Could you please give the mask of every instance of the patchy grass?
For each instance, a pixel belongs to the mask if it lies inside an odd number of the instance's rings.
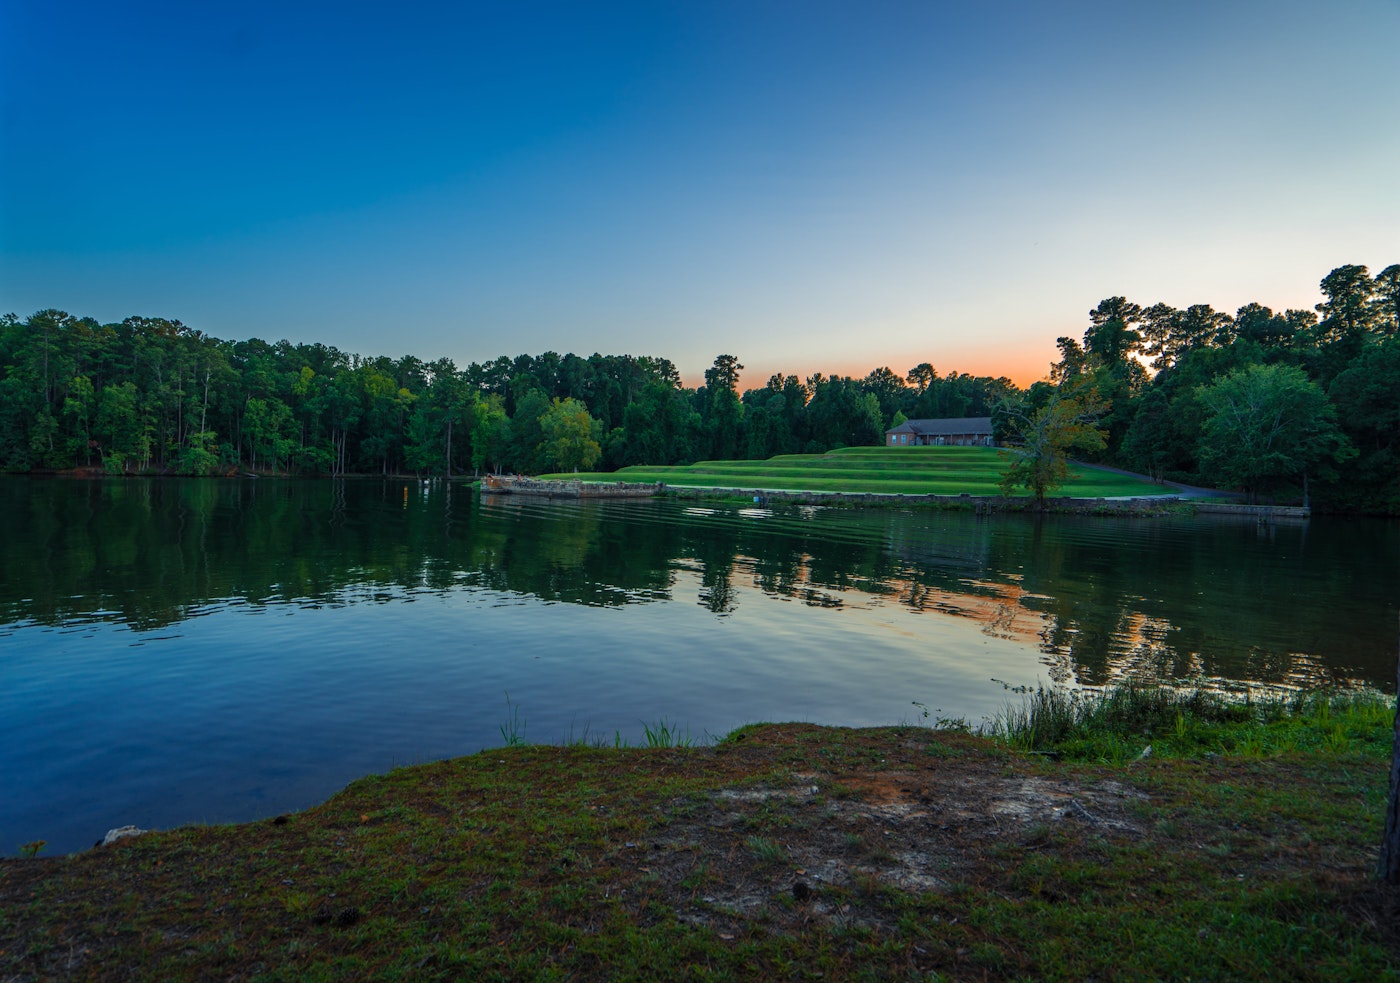
[[[158,832],[72,857],[0,860],[0,979],[492,980],[521,979],[1361,979],[1400,979],[1394,899],[1372,879],[1387,781],[1388,718],[1343,743],[1304,739],[1264,756],[1230,747],[1173,757],[1171,749],[1131,763],[1059,760],[1015,750],[997,738],[917,727],[854,730],[790,724],[745,727],[711,747],[515,746],[362,779],[317,808],[259,823]],[[1281,710],[1279,720],[1217,726],[1270,726],[1292,715],[1308,733],[1338,723],[1337,706]]]
[[[686,466],[664,467],[634,466],[614,472],[543,476],[603,481],[652,482],[661,481],[674,486],[861,493],[998,496],[998,482],[1006,465],[994,448],[960,447],[845,448],[820,455],[780,455],[764,461],[708,461]],[[1170,492],[1167,488],[1086,465],[1077,465],[1072,478],[1058,494],[1084,498],[1161,495]]]

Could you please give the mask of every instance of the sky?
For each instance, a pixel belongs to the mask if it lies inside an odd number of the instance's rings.
[[[476,361],[545,351],[666,356],[693,386],[721,352],[745,364],[741,387],[761,386],[770,374],[857,374],[882,366],[1009,376],[1023,386],[1047,373],[1059,335],[1082,336],[1090,309],[1109,295],[1149,304],[1311,308],[1330,269],[1353,262],[1378,270],[1400,260],[1400,0],[1197,0],[944,2],[724,0],[428,3],[12,0],[0,6],[0,313],[56,308],[109,323],[134,314],[174,318],[216,337],[321,342],[353,353]]]

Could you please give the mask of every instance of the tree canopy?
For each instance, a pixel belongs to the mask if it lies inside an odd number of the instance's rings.
[[[1082,335],[1061,335],[1046,378],[1024,393],[1007,378],[939,371],[932,356],[904,369],[880,364],[864,375],[774,373],[763,385],[740,392],[739,356],[719,354],[697,389],[683,386],[677,367],[666,357],[545,352],[499,357],[459,367],[446,358],[363,356],[323,344],[218,339],[173,319],[137,315],[109,325],[54,309],[0,317],[0,470],[19,473],[80,468],[94,472],[456,475],[491,470],[527,472],[752,458],[882,443],[883,432],[900,420],[992,415],[998,437],[1034,443],[1090,410],[1094,426],[1070,433],[1074,455],[1171,480],[1221,484],[1263,500],[1300,500],[1306,483],[1316,508],[1400,515],[1400,263],[1372,275],[1364,264],[1345,264],[1321,277],[1315,309],[1279,309],[1254,301],[1230,314],[1204,302],[1181,305],[1110,296],[1088,310]],[[1055,481],[1054,455],[1017,459],[1013,486],[1051,490]],[[1276,424],[1265,425],[1261,402],[1269,392],[1286,411]]]
[[[1355,453],[1335,425],[1335,411],[1322,390],[1298,367],[1282,364],[1252,364],[1199,388],[1198,397],[1209,412],[1202,425],[1200,452],[1203,474],[1218,484],[1245,489],[1253,502],[1260,492],[1281,481],[1298,477]]]
[[[546,412],[540,417],[539,424],[543,439],[540,449],[547,466],[559,471],[573,471],[590,468],[600,459],[602,450],[596,438],[599,426],[582,403],[571,397],[562,400],[556,397]]]

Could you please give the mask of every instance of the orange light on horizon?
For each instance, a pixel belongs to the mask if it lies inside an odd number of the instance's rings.
[[[758,359],[748,363],[740,355],[740,362],[746,366],[739,378],[739,392],[763,387],[775,373],[782,376],[797,375],[802,381],[819,372],[825,376],[839,375],[861,379],[876,369],[886,366],[903,378],[912,367],[926,361],[932,363],[940,378],[955,372],[963,375],[997,377],[1005,376],[1022,389],[1047,377],[1055,352],[1052,344],[1047,353],[1030,346],[1013,354],[1005,352],[969,355],[965,358],[954,355],[947,358],[898,356],[881,360],[833,360],[818,364],[807,361],[778,364]],[[703,369],[695,373],[682,372],[682,384],[688,388],[698,388],[704,385]]]

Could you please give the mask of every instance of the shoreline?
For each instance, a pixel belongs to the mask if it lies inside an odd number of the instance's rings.
[[[1055,753],[966,731],[906,725],[853,729],[806,724],[754,724],[703,747],[515,746],[369,775],[308,810],[232,826],[195,826],[149,833],[65,857],[0,860],[0,975],[16,978],[434,978],[786,978],[801,975],[1021,979],[1237,977],[1241,966],[1264,966],[1270,979],[1400,979],[1400,936],[1391,917],[1400,895],[1375,881],[1389,728],[1375,714],[1300,704],[1285,719],[1211,724],[1209,714],[1174,724],[1170,706],[1143,736],[1140,717],[1121,753],[1075,752],[1072,735]]]
[[[965,493],[958,495],[805,491],[707,486],[667,486],[661,494],[673,498],[751,502],[758,505],[773,503],[843,507],[863,507],[928,508],[939,510],[972,511],[980,515],[1000,512],[1042,514],[1158,516],[1207,514],[1238,515],[1266,519],[1304,519],[1310,517],[1312,510],[1290,506],[1251,506],[1232,503],[1218,503],[1172,495],[1119,498],[1100,498],[1061,496],[1045,499],[1042,509],[1029,497],[981,496]]]
[[[833,507],[884,508],[922,508],[951,511],[970,511],[980,515],[1003,513],[1094,515],[1146,517],[1209,514],[1242,516],[1263,522],[1309,519],[1313,513],[1309,506],[1245,505],[1221,494],[1220,501],[1182,493],[1128,497],[1047,497],[1040,508],[1030,496],[1007,497],[999,495],[851,492],[716,486],[682,486],[663,483],[655,497],[763,504],[771,503]],[[222,480],[389,480],[429,484],[442,483],[477,486],[482,494],[490,494],[480,476],[428,476],[393,474],[301,475],[242,473],[196,476],[150,473],[107,474],[97,467],[62,471],[31,471],[14,477],[46,477],[79,480],[142,478],[166,479],[211,478]],[[584,484],[610,485],[627,483],[590,481]]]

